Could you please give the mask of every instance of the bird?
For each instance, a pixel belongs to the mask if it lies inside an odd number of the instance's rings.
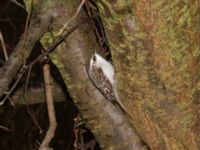
[[[114,68],[110,62],[109,62],[104,58],[100,55],[95,52],[92,56],[89,62],[89,65],[87,71],[89,78],[92,82],[95,87],[99,90],[106,99],[116,106],[117,106],[124,112],[126,112],[124,106],[119,98],[117,90],[117,84],[116,84]]]

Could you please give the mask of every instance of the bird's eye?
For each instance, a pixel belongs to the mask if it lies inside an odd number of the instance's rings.
[[[94,62],[96,62],[96,56],[94,55],[92,59],[93,59]]]
[[[109,89],[105,87],[105,89],[104,90],[106,94],[110,94],[110,90]]]

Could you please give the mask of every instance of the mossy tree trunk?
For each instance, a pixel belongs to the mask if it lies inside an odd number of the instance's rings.
[[[108,150],[112,149],[117,150],[142,150],[140,149],[147,150],[146,145],[140,139],[136,133],[134,127],[133,129],[128,120],[112,103],[108,102],[105,98],[94,86],[88,77],[86,68],[91,57],[95,50],[98,46],[93,29],[93,24],[92,19],[85,24],[81,24],[78,29],[74,32],[67,38],[65,40],[51,56],[54,62],[57,66],[60,72],[67,87],[69,93],[79,110],[81,115],[84,122],[94,135],[100,146],[104,150]],[[76,11],[81,1],[77,0],[76,1],[72,0],[70,1],[68,0],[64,2],[62,10],[66,15],[60,16],[53,29],[58,29],[68,20],[69,20]],[[77,17],[71,22],[67,28],[69,30],[71,26],[89,17],[88,16],[82,8]]]
[[[76,31],[69,37],[66,40],[52,56],[54,62],[60,71],[71,96],[79,109],[86,123],[93,133],[103,149],[113,149],[128,150],[145,148],[143,144],[137,142],[140,136],[147,143],[152,150],[195,150],[200,149],[200,85],[199,78],[200,30],[200,6],[198,0],[153,0],[155,1],[147,0],[140,1],[132,0],[96,0],[106,33],[107,38],[111,49],[112,58],[115,69],[119,95],[121,100],[131,117],[131,127],[137,131],[139,137],[135,134],[134,130],[124,131],[130,123],[125,124],[121,114],[117,112],[115,107],[108,102],[102,95],[92,84],[87,75],[86,66],[92,54],[97,46],[95,35],[91,30],[94,24],[89,23]],[[50,17],[56,18],[54,26],[56,30],[74,15],[81,1],[68,0],[64,1],[49,0],[43,2],[49,2],[46,9],[43,4],[41,12],[45,12],[50,9],[57,14],[55,15],[50,13]],[[14,55],[13,60],[19,57],[19,62],[13,61],[15,72],[11,69],[11,73],[5,70],[12,64],[8,61],[4,67],[0,69],[1,86],[0,97],[4,93],[6,88],[16,74],[23,62],[18,55]],[[71,26],[79,21],[88,17],[82,9],[78,16],[70,22]],[[44,31],[47,31],[48,26],[52,20],[49,18],[49,22],[45,23]],[[23,60],[27,59],[28,55],[21,51]],[[41,33],[38,37],[29,39],[36,41],[40,39]],[[29,48],[35,44],[33,41]]]
[[[120,97],[131,116],[133,125],[141,136],[153,150],[185,150],[195,150],[200,149],[200,96],[199,76],[200,70],[199,65],[200,43],[200,13],[199,2],[196,0],[187,0],[183,1],[179,0],[157,0],[153,1],[149,0],[144,1],[128,0],[98,0],[97,2],[100,10],[100,14],[103,21],[109,43],[111,48],[113,60],[116,72],[116,77],[118,81],[118,89]]]

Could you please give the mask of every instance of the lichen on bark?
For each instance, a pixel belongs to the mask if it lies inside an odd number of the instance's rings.
[[[143,1],[101,0],[97,1],[99,7],[101,16],[105,27],[108,40],[110,45],[118,83],[118,91],[123,102],[132,117],[133,125],[141,136],[149,145],[153,149],[189,149],[194,150],[200,148],[199,141],[199,103],[198,99],[199,87],[199,45],[199,8],[198,1],[191,1],[187,0],[183,2],[179,0],[175,1]]]

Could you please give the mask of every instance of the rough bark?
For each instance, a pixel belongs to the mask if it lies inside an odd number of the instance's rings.
[[[29,56],[31,52],[31,51],[36,43],[41,38],[44,33],[48,31],[49,24],[50,26],[57,15],[53,10],[54,6],[51,1],[44,4],[44,1],[40,1],[40,5],[35,5],[39,7],[33,12],[36,15],[31,17],[30,22],[29,28],[25,31],[24,37],[19,41],[14,50],[6,62],[3,67],[0,68],[0,97],[4,94],[8,88],[8,87],[11,82],[16,76],[16,75],[22,66],[23,65],[25,65],[26,61],[26,60]]]
[[[152,1],[148,0],[144,1],[102,0],[98,0],[98,4],[111,48],[115,69],[117,73],[116,77],[118,82],[118,89],[120,94],[120,98],[124,100],[124,104],[131,115],[134,126],[138,132],[153,150],[195,150],[200,149],[200,141],[199,105],[199,64],[200,38],[199,33],[200,29],[199,10],[198,1],[192,1],[188,0],[184,1],[179,0],[173,1],[174,0]]]
[[[94,35],[90,32],[91,26],[87,25],[82,29],[77,30],[71,37],[66,40],[66,45],[62,45],[57,53],[54,53],[54,60],[61,72],[69,91],[90,129],[92,130],[103,149],[132,149],[135,145],[133,141],[141,140],[135,133],[134,128],[149,146],[154,150],[195,150],[200,149],[200,120],[199,116],[200,112],[199,91],[199,61],[200,33],[199,5],[197,0],[165,0],[161,1],[157,0],[153,1],[147,0],[143,1],[127,0],[99,0],[97,1],[112,53],[112,57],[118,83],[118,89],[119,95],[131,117],[132,125],[132,129],[128,128],[128,132],[124,132],[125,128],[130,125],[123,115],[117,111],[115,107],[106,101],[104,97],[98,92],[88,79],[86,71],[86,64],[89,58],[96,48]],[[52,19],[44,17],[44,28],[37,28],[37,36],[33,36],[32,31],[28,32],[26,40],[21,40],[3,68],[0,68],[0,97],[4,93],[9,84],[13,79],[21,66],[29,55],[31,50],[35,43],[42,35],[46,30]],[[58,17],[55,26],[62,24],[74,14],[80,2],[71,0],[56,4],[56,9],[58,9]],[[72,23],[76,22],[86,17],[82,11],[82,15],[75,19]],[[44,15],[47,8],[42,9],[38,8]],[[30,21],[30,26],[36,27]],[[113,114],[117,115],[113,119]]]
[[[146,149],[144,144],[137,135],[135,131],[131,126],[128,120],[121,111],[118,111],[116,107],[106,100],[98,90],[94,87],[92,83],[89,79],[86,70],[87,63],[88,63],[91,56],[95,51],[96,45],[96,40],[94,37],[93,31],[91,30],[92,24],[88,23],[78,29],[71,35],[66,39],[65,43],[62,44],[52,57],[55,63],[58,67],[67,86],[68,90],[80,112],[84,120],[87,125],[92,131],[100,145],[101,149],[124,149],[129,150],[136,149],[134,150]],[[78,7],[78,1],[66,1],[65,6],[66,7],[65,12],[66,16],[63,18],[60,18],[60,23],[62,19],[63,19],[63,22],[72,16],[73,12],[75,12]],[[73,22],[78,22],[81,18],[87,17],[82,10],[79,16]]]

